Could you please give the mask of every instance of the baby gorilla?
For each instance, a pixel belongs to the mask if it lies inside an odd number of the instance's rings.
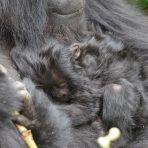
[[[103,89],[103,100],[102,115],[102,119],[105,124],[109,128],[113,126],[119,127],[122,131],[124,137],[131,137],[131,140],[134,136],[137,128],[142,131],[147,124],[147,115],[148,111],[147,110],[148,100],[144,91],[143,83],[145,76],[143,70],[142,64],[132,49],[126,49],[122,43],[118,39],[114,38],[109,35],[102,36],[95,36],[83,43],[78,44],[74,44],[71,48],[72,53],[75,58],[75,63],[79,68],[82,74],[89,78],[89,79],[97,82],[98,88]]]
[[[72,62],[74,60],[71,54],[69,47],[66,47],[53,40],[50,40],[45,48],[44,48],[38,52],[32,52],[27,50],[22,53],[18,53],[18,50],[12,50],[11,55],[12,59],[14,62],[22,78],[26,77],[31,78],[36,85],[36,87],[42,89],[50,96],[52,96],[52,101],[57,104],[60,104],[58,108],[67,113],[67,115],[71,118],[73,126],[79,126],[82,124],[90,123],[96,119],[100,110],[101,98],[100,99],[101,94],[101,90],[97,89],[95,82],[91,81],[87,78],[84,77],[77,73],[78,70]]]

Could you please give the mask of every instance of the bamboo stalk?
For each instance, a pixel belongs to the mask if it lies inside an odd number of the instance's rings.
[[[23,139],[27,145],[28,147],[29,148],[38,148],[34,140],[32,135],[31,130],[29,130],[23,126],[21,125],[16,124],[17,129],[18,129],[21,134]]]

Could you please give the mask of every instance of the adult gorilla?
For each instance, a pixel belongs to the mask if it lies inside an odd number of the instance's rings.
[[[18,80],[18,74],[13,67],[11,63],[9,53],[13,56],[14,54],[22,52],[26,54],[26,56],[30,55],[40,51],[47,41],[46,39],[49,38],[48,42],[52,41],[50,38],[57,40],[64,44],[70,45],[75,42],[83,42],[91,32],[95,32],[99,34],[103,34],[107,32],[113,33],[125,44],[126,48],[131,47],[133,48],[138,56],[142,60],[143,66],[143,74],[145,87],[146,89],[147,73],[147,43],[148,36],[146,33],[148,30],[148,25],[146,18],[135,10],[122,0],[115,0],[111,1],[107,0],[92,0],[94,1],[87,0],[85,1],[81,0],[73,1],[65,0],[67,1],[55,0],[24,0],[20,1],[4,0],[0,0],[0,35],[1,39],[0,58],[0,63],[6,65],[10,74],[14,79]],[[57,106],[52,104],[43,92],[36,89],[30,80],[25,81],[26,87],[29,88],[33,101],[32,107],[36,113],[36,123],[32,130],[34,131],[39,147],[54,147],[52,148],[61,147],[97,147],[96,143],[95,143],[97,135],[101,135],[104,131],[101,121],[96,119],[96,121],[92,123],[88,123],[79,127],[72,127],[71,122],[71,118],[67,117]],[[20,88],[14,88],[13,82],[5,75],[5,71],[1,66],[0,85],[0,115],[2,122],[0,122],[1,128],[0,137],[0,143],[1,147],[26,147],[15,129],[10,116],[12,111],[21,109],[21,96],[15,92],[20,91]],[[147,137],[148,135],[147,128],[144,123],[143,129],[141,131],[141,126],[135,130],[139,131],[135,137],[129,137],[127,141],[122,141],[114,147],[124,146],[133,147],[148,147]],[[144,119],[147,119],[146,114]],[[124,52],[128,52],[128,50]]]

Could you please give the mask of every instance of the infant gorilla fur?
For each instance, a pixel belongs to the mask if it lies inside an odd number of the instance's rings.
[[[19,122],[20,123],[31,129],[35,140],[39,148],[47,148],[45,147],[56,148],[60,147],[63,148],[72,148],[85,147],[87,144],[87,147],[92,147],[96,148],[97,146],[96,140],[98,136],[102,136],[104,133],[102,123],[99,119],[93,122],[88,125],[81,126],[76,128],[71,126],[71,122],[70,118],[68,118],[66,114],[60,110],[58,105],[54,105],[51,101],[51,98],[46,96],[46,95],[42,90],[38,90],[30,79],[24,79],[23,82],[25,84],[26,88],[31,96],[31,100],[26,102],[21,94],[20,91],[26,91],[22,86],[20,90],[20,84],[19,87],[15,89],[15,87],[18,82],[14,82],[2,71],[4,68],[0,66],[0,81],[1,86],[0,88],[4,94],[0,96],[0,112],[1,116],[0,127],[1,127],[0,134],[1,138],[0,139],[0,147],[5,147],[5,148],[9,147],[13,145],[18,148],[28,148],[24,142],[20,137],[20,135],[16,129],[12,121],[12,112],[16,111],[20,111],[27,117],[30,122],[30,125],[22,120],[22,123],[20,119]],[[21,100],[19,105],[18,100]],[[24,103],[22,106],[22,101]],[[4,91],[7,90],[7,92]],[[5,100],[2,99],[5,98]],[[13,117],[14,120],[14,114]]]
[[[52,96],[52,101],[57,104],[60,104],[59,108],[67,113],[67,115],[71,118],[73,126],[79,126],[82,124],[86,124],[93,121],[97,118],[100,111],[101,99],[101,90],[95,87],[95,82],[91,82],[89,79],[84,77],[77,73],[77,69],[78,70],[72,62],[70,50],[64,46],[63,46],[54,40],[50,41],[45,48],[40,51],[42,52],[32,54],[29,52],[18,53],[18,51],[13,50],[11,53],[12,60],[13,60],[22,78],[27,77],[32,79],[36,85],[37,88],[41,88],[49,95],[47,96]]]
[[[121,129],[123,136],[128,137],[134,137],[136,129],[142,129],[147,125],[148,109],[147,111],[148,100],[146,95],[144,86],[145,76],[142,63],[132,49],[128,49],[124,47],[123,43],[112,36],[108,35],[98,36],[96,35],[86,41],[86,42],[78,44],[74,44],[71,49],[71,51],[75,59],[75,64],[79,66],[81,73],[87,77],[91,80],[96,81],[99,88],[103,88],[103,100],[102,119],[105,124],[109,128],[113,126],[117,126]]]
[[[147,128],[147,111],[146,107],[148,103],[144,93],[143,83],[144,77],[142,71],[142,65],[131,49],[127,52],[122,43],[117,40],[113,40],[108,34],[99,38],[100,40],[93,38],[88,41],[81,44],[79,50],[74,47],[69,47],[63,46],[56,41],[48,42],[47,46],[38,53],[37,54],[23,53],[19,53],[14,50],[11,54],[13,60],[22,77],[30,77],[34,81],[36,85],[44,89],[46,93],[53,96],[53,101],[58,104],[60,103],[59,108],[66,113],[72,120],[72,125],[75,127],[89,123],[90,123],[96,120],[98,116],[101,116],[104,126],[105,131],[114,126],[118,127],[121,129],[123,137],[119,140],[119,145],[124,146],[131,140],[135,140],[135,135],[141,131],[145,133]],[[95,68],[90,65],[84,65],[83,61],[88,54],[91,58],[95,58]],[[53,94],[54,88],[50,86],[55,86],[59,89],[58,93],[66,87],[68,93],[63,96],[58,94]],[[96,75],[90,75],[87,71],[90,67],[96,69]],[[64,85],[60,86],[60,82],[64,80]],[[74,55],[79,55],[79,57],[74,57]],[[76,53],[80,50],[80,54]],[[91,63],[88,58],[88,63]]]

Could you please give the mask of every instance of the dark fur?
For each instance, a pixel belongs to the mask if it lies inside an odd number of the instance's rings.
[[[86,17],[78,17],[74,23],[74,18],[70,19],[62,19],[63,17],[54,21],[52,14],[59,8],[53,9],[56,5],[51,5],[53,1],[41,0],[21,1],[1,0],[0,5],[1,9],[0,14],[0,29],[1,27],[0,35],[2,44],[9,43],[10,48],[15,47],[12,51],[11,55],[14,61],[17,56],[22,54],[30,61],[26,68],[26,63],[22,63],[24,69],[18,68],[24,77],[26,76],[36,80],[40,74],[44,68],[42,65],[48,66],[48,61],[41,58],[41,68],[36,67],[35,63],[39,60],[38,55],[44,44],[46,44],[46,37],[49,36],[67,44],[73,43],[76,41],[84,41],[90,35],[87,31],[99,33],[100,34],[108,32],[113,32],[119,40],[123,41],[125,48],[124,52],[127,57],[129,52],[127,47],[133,47],[134,51],[137,56],[143,63],[144,82],[146,86],[147,68],[147,61],[145,57],[147,57],[147,23],[146,18],[123,1],[113,0],[114,1],[104,0],[93,0],[95,1],[86,0]],[[32,130],[37,140],[40,147],[54,147],[52,148],[61,147],[97,147],[96,142],[96,138],[101,135],[104,130],[100,120],[98,121],[96,117],[95,118],[96,112],[100,111],[100,108],[95,108],[97,104],[92,103],[91,97],[97,98],[94,94],[99,90],[93,82],[88,84],[87,79],[82,80],[74,69],[69,65],[65,67],[61,64],[65,64],[65,61],[60,61],[60,63],[55,63],[61,68],[65,68],[63,72],[67,74],[67,68],[70,75],[70,86],[74,81],[74,86],[79,86],[81,88],[69,94],[77,94],[68,100],[68,104],[62,106],[62,104],[53,107],[49,100],[54,100],[55,96],[51,93],[53,95],[53,99],[49,98],[47,99],[46,95],[41,91],[35,88],[31,82],[27,82],[25,86],[28,86],[33,99],[35,111],[37,111],[37,121]],[[127,111],[127,116],[135,114],[138,110],[142,110],[142,114],[141,118],[134,119],[136,125],[134,128],[135,136],[131,131],[131,135],[127,139],[126,143],[123,141],[114,147],[126,145],[128,144],[128,147],[147,147],[148,145],[146,140],[148,134],[147,129],[147,125],[143,118],[147,120],[147,103],[143,102],[143,98],[139,100],[139,96],[135,95],[135,87],[125,81],[117,81],[124,88],[121,93],[126,94],[130,93],[127,97],[122,100],[125,102],[118,102],[123,104],[123,110]],[[121,97],[121,94],[116,94],[112,90],[112,86],[108,85],[105,90],[104,99],[107,103],[113,100],[112,105],[118,107],[119,104],[115,104],[117,96]],[[136,72],[132,73],[134,77],[134,83],[138,82],[140,86],[138,75],[142,72],[138,68],[137,62],[133,61],[129,58],[124,62],[128,65],[130,64],[135,67]],[[75,128],[73,122],[75,118],[78,123],[85,117],[86,112],[89,116],[82,122],[80,127]],[[119,114],[124,116],[121,111],[114,113],[115,110],[107,105],[105,110],[108,110],[115,115],[119,116]],[[114,80],[115,70],[113,66],[113,69],[110,68],[105,71],[111,73],[111,81]],[[3,116],[5,111],[8,105],[3,105],[0,115]],[[15,142],[6,137],[8,143],[15,146]],[[102,79],[105,79],[105,84],[111,83],[103,74]],[[53,59],[52,46],[49,53],[52,54],[46,57]],[[122,56],[118,55],[114,60],[120,62]],[[79,119],[75,111],[81,105],[83,109],[78,110]],[[106,121],[111,122],[110,115],[106,114]],[[128,77],[130,71],[125,67],[124,71]],[[0,83],[6,87],[8,86],[6,82],[3,83],[3,78]],[[70,114],[66,118],[65,111],[65,107]],[[127,127],[123,125],[119,122],[117,125],[121,128]],[[9,147],[2,140],[2,147]],[[131,100],[130,95],[136,97],[136,101]],[[139,127],[138,123],[144,124],[144,128]],[[140,109],[139,108],[139,104],[146,105]],[[5,95],[2,99],[7,99],[7,93]],[[64,75],[64,78],[69,78],[69,75]],[[50,79],[49,78],[43,77],[45,81]],[[112,93],[113,98],[107,96]],[[68,57],[65,57],[66,63],[67,64]],[[55,66],[48,70],[54,70]],[[59,104],[61,100],[56,99]],[[9,116],[4,118],[10,120]],[[48,29],[45,26],[51,25]],[[65,52],[60,51],[60,55]],[[31,65],[31,70],[27,67]],[[62,44],[56,43],[60,45],[60,50]],[[120,72],[118,76],[123,75]],[[131,104],[127,105],[129,100]],[[44,133],[48,131],[49,135]],[[123,68],[123,64],[119,63]],[[69,119],[73,124],[69,123]],[[129,125],[134,122],[132,120]],[[50,132],[54,129],[54,133]],[[11,137],[17,137],[17,133],[16,135]],[[147,91],[147,86],[144,91]],[[3,93],[0,90],[0,95]],[[5,136],[2,133],[0,136]],[[49,43],[54,41],[50,40]],[[88,103],[88,108],[86,108],[87,104]],[[32,59],[33,56],[36,59]],[[80,91],[82,91],[82,97]],[[59,59],[54,61],[59,61]],[[31,71],[32,69],[36,71]],[[112,57],[115,57],[111,54]]]
[[[0,74],[0,103],[1,101],[0,106],[0,136],[1,134],[0,143],[0,147],[11,147],[12,145],[12,144],[16,147],[26,147],[26,146],[22,139],[17,140],[20,136],[20,135],[16,129],[13,123],[10,119],[11,116],[10,116],[12,112],[16,110],[20,110],[22,105],[21,103],[21,99],[19,96],[19,95],[14,87],[13,82],[6,77],[1,71]]]
[[[80,55],[76,58],[75,64],[79,66],[80,72],[91,80],[96,82],[99,88],[103,88],[103,107],[102,118],[104,122],[108,127],[117,126],[122,130],[122,134],[126,137],[132,137],[134,132],[137,127],[143,129],[143,126],[147,126],[147,116],[145,116],[148,111],[146,107],[148,102],[144,85],[144,81],[146,81],[143,64],[140,59],[135,53],[134,49],[129,49],[125,48],[123,43],[112,37],[108,35],[104,36],[101,36],[97,38],[94,37],[86,42],[79,44]],[[73,51],[73,56],[75,56],[74,53]]]
[[[62,110],[65,110],[70,117],[74,126],[79,126],[88,122],[92,122],[95,118],[100,110],[100,106],[99,99],[101,102],[101,90],[95,88],[95,82],[88,81],[90,80],[84,77],[77,73],[78,70],[72,62],[72,58],[69,48],[53,40],[52,43],[48,42],[48,44],[41,52],[32,54],[30,52],[26,52],[17,54],[17,50],[10,53],[13,58],[13,61],[17,67],[19,71],[22,78],[27,77],[33,80],[37,88],[43,89],[48,95],[53,97],[53,102],[60,105]],[[64,85],[60,87],[60,84],[56,83],[58,80],[53,78],[57,75],[63,76],[57,79],[64,79]],[[66,86],[67,92],[63,96],[60,94],[62,89],[63,92]],[[18,61],[20,61],[19,63],[18,65]],[[56,93],[53,92],[56,91]]]
[[[88,41],[80,44],[81,55],[75,62],[69,49],[65,45],[65,48],[60,44],[58,42],[52,41],[52,43],[47,45],[46,48],[37,54],[31,57],[31,60],[27,59],[30,55],[26,56],[26,54],[22,53],[17,54],[13,50],[12,55],[13,59],[23,77],[30,77],[36,84],[38,86],[44,89],[48,94],[52,95],[52,91],[55,91],[49,86],[54,86],[55,81],[52,77],[53,70],[63,76],[68,84],[67,85],[70,92],[66,97],[69,100],[63,98],[57,98],[58,94],[60,91],[56,92],[53,97],[58,99],[55,101],[60,103],[64,111],[67,112],[72,120],[72,125],[76,126],[90,122],[94,121],[95,117],[100,114],[106,129],[108,129],[114,126],[119,127],[121,130],[126,142],[135,139],[135,135],[137,135],[137,130],[142,132],[147,125],[147,111],[146,107],[148,102],[146,97],[144,88],[143,83],[145,81],[145,77],[143,73],[143,65],[135,54],[133,50],[131,49],[127,52],[122,43],[112,37],[108,36],[102,36],[98,42],[94,37]],[[91,63],[92,58],[95,58],[96,62],[95,69]],[[93,69],[93,73],[92,75],[86,70]],[[65,101],[65,99],[68,104],[64,106],[62,105]],[[87,61],[86,66],[84,61],[86,57]],[[89,59],[88,55],[91,55],[91,60]],[[74,105],[79,101],[79,105]],[[89,110],[87,112],[87,106]],[[45,56],[49,55],[48,58]],[[81,102],[83,104],[81,107]],[[85,78],[88,77],[89,79]]]
[[[25,111],[26,114],[29,115],[30,123],[27,127],[32,129],[33,134],[36,142],[38,146],[44,148],[49,146],[54,148],[59,146],[64,148],[66,147],[70,147],[72,148],[90,146],[97,147],[95,140],[99,136],[103,135],[104,133],[101,120],[97,119],[93,122],[90,122],[89,125],[85,123],[82,127],[80,126],[71,126],[71,119],[64,113],[67,108],[63,109],[62,105],[55,105],[51,102],[51,98],[46,96],[44,92],[35,88],[34,84],[28,79],[22,80],[27,87],[27,89],[31,96],[32,100],[29,106],[24,106],[26,110]],[[7,76],[1,73],[0,77],[1,79],[1,89],[3,93],[0,97],[2,105],[0,112],[1,112],[1,120],[0,124],[2,129],[1,130],[1,138],[0,142],[1,147],[11,147],[11,144],[19,148],[26,147],[19,134],[11,120],[10,116],[13,111],[18,110],[22,110],[22,106],[21,99],[18,94],[17,90],[15,90],[11,80],[9,80]],[[70,111],[76,111],[75,106],[69,106]],[[7,105],[7,109],[2,107]],[[79,117],[77,117],[77,120],[80,121]],[[5,101],[1,100],[5,97]],[[78,113],[80,108],[77,108]],[[6,90],[7,92],[3,91]],[[8,105],[11,104],[11,106]],[[6,139],[4,139],[7,138],[7,142]]]

